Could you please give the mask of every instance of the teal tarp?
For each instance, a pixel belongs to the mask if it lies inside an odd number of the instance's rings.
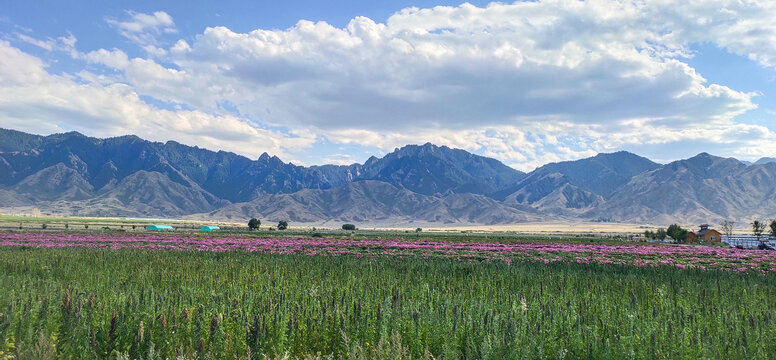
[[[146,227],[147,230],[172,230],[173,228],[172,226],[166,225],[151,225]]]
[[[221,228],[217,226],[203,226],[201,229],[202,232],[210,232],[215,230],[219,230]]]

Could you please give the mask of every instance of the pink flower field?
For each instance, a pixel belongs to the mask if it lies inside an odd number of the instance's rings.
[[[534,261],[539,263],[568,262],[627,265],[643,267],[670,266],[682,269],[712,269],[732,271],[755,271],[763,273],[776,273],[776,252],[700,246],[593,243],[587,244],[555,242],[479,243],[395,239],[379,239],[355,240],[335,238],[281,237],[258,238],[241,236],[217,236],[197,234],[152,234],[86,233],[26,232],[2,232],[0,236],[0,246],[21,247],[60,248],[133,249],[224,252],[229,251],[240,251],[273,254],[298,254],[328,256],[391,256],[433,258],[448,258],[466,261]]]

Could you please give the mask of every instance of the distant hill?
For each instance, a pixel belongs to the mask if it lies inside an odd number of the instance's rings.
[[[774,163],[776,162],[776,158],[770,157],[763,157],[752,164],[758,165],[762,165],[770,163]]]
[[[599,206],[605,202],[617,188],[627,183],[634,176],[661,166],[647,159],[628,152],[621,151],[614,153],[597,155],[593,157],[579,160],[547,164],[528,174],[525,179],[513,186],[494,194],[494,198],[501,200],[508,204],[517,204],[528,205],[542,211],[558,214],[577,214],[581,211]]]
[[[722,158],[703,153],[689,159],[676,161],[636,176],[631,181],[617,189],[606,204],[590,211],[587,215],[609,217],[634,221],[654,221],[664,223],[679,221],[694,223],[708,222],[717,223],[725,219],[734,219],[747,222],[757,218],[764,219],[776,216],[776,163],[749,166],[733,158]]]
[[[576,160],[548,164],[526,174],[495,160],[462,150],[429,144],[404,146],[380,158],[372,157],[363,164],[310,166],[296,166],[266,153],[254,160],[229,152],[208,150],[172,142],[151,142],[132,136],[99,139],[72,132],[44,137],[0,128],[0,209],[39,207],[44,213],[87,216],[190,217],[241,220],[254,217],[275,221],[284,219],[299,223],[347,222],[394,224],[428,223],[445,224],[502,224],[553,219],[609,220],[630,222],[689,223],[776,217],[776,160],[767,157],[749,165],[732,158],[721,158],[703,153],[692,158],[661,165],[643,157],[623,151]]]
[[[392,224],[405,223],[474,224],[488,224],[511,223],[539,220],[543,218],[535,213],[510,207],[482,195],[468,193],[462,194],[450,194],[443,196],[429,196],[395,186],[387,182],[374,180],[366,180],[349,183],[339,187],[324,190],[316,189],[307,189],[291,194],[276,194],[261,196],[249,202],[230,205],[209,213],[194,217],[203,218],[213,217],[233,220],[249,218],[255,214],[261,214],[265,218],[273,220],[287,219],[293,222],[318,222],[324,220]]]
[[[427,143],[421,146],[415,145],[408,145],[388,154],[382,158],[371,157],[360,169],[360,175],[355,179],[360,180],[375,180],[387,182],[421,194],[428,195],[460,193],[486,194],[503,189],[512,185],[524,178],[526,174],[507,166],[497,160],[472,154],[463,150],[450,148]]]

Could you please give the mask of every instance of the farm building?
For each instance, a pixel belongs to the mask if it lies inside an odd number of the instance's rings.
[[[148,230],[173,230],[173,227],[168,225],[150,225],[145,228]]]
[[[201,232],[211,232],[215,230],[219,230],[221,228],[218,226],[204,226],[200,228]]]
[[[687,243],[720,243],[722,238],[721,233],[714,229],[710,229],[708,224],[702,224],[699,231],[695,232],[689,232],[687,238]]]

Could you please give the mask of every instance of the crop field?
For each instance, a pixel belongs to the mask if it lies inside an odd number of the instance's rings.
[[[660,358],[773,358],[776,351],[776,258],[773,252],[694,246],[664,246],[594,241],[446,241],[435,239],[261,236],[226,235],[47,232],[0,232],[0,358],[132,358],[234,359],[293,358],[489,359]]]

